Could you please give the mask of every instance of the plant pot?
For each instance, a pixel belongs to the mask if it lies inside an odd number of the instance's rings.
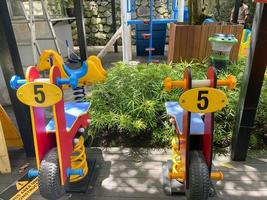
[[[75,17],[75,15],[74,8],[66,8],[66,12],[69,18],[70,17]]]

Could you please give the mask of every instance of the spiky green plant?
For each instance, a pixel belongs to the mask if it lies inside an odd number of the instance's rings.
[[[208,66],[207,62],[203,62],[193,61],[188,63],[184,61],[180,63],[171,65],[161,64],[142,64],[135,67],[131,67],[121,63],[116,63],[114,67],[109,71],[105,83],[94,85],[87,97],[92,104],[90,111],[92,122],[89,133],[99,137],[102,145],[113,146],[123,145],[124,146],[136,146],[159,147],[169,146],[173,132],[169,123],[169,118],[166,114],[164,103],[166,101],[175,100],[177,101],[182,91],[178,89],[173,91],[169,94],[164,91],[163,82],[164,78],[169,76],[175,79],[183,79],[183,76],[185,67],[191,67],[193,78],[200,80],[206,78]],[[215,131],[214,138],[215,144],[222,146],[226,146],[230,144],[232,132],[239,95],[240,88],[245,62],[243,61],[230,66],[228,72],[219,74],[219,79],[224,78],[230,73],[236,76],[238,81],[238,87],[233,91],[221,88],[225,91],[229,99],[229,103],[226,108],[216,113],[215,118]],[[263,117],[267,119],[266,113]]]

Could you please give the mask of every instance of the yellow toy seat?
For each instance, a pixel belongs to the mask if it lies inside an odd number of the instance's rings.
[[[68,78],[68,71],[77,71],[77,73],[82,74],[82,76],[78,77],[78,84],[79,86],[92,84],[103,81],[104,80],[106,76],[106,72],[102,65],[101,60],[96,56],[90,56],[85,62],[87,70],[84,70],[83,66],[79,69],[74,70],[67,67],[64,63],[62,58],[56,51],[52,50],[45,50],[41,55],[39,59],[39,63],[37,66],[38,70],[41,71],[47,70],[51,68],[53,66],[58,66],[63,78]],[[80,72],[78,71],[83,72],[84,73],[79,73]]]
[[[98,57],[94,56],[90,56],[86,61],[86,65],[88,66],[88,70],[85,76],[81,77],[82,78],[78,81],[83,85],[93,84],[99,82],[100,82],[104,80],[106,75],[106,72],[102,66],[101,60]]]
[[[91,56],[87,59],[95,63],[100,72],[105,76],[106,74],[106,72],[102,65],[102,63],[100,59],[96,56]]]

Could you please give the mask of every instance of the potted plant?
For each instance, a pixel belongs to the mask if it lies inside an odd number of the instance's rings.
[[[64,0],[65,4],[66,12],[69,18],[70,17],[74,17],[75,15],[74,6],[74,2],[73,1],[75,0]]]

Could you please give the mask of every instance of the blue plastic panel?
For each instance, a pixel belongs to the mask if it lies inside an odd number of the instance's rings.
[[[90,107],[90,103],[88,102],[83,102],[79,103],[73,102],[66,102],[64,106],[66,121],[66,127],[67,131],[70,130],[73,125],[78,118],[79,117],[82,115],[87,113]],[[49,132],[55,132],[55,128],[54,119],[51,119],[48,123],[46,127],[46,131]]]
[[[165,105],[167,112],[170,116],[174,117],[178,126],[179,131],[182,133],[183,131],[183,125],[182,121],[183,115],[183,108],[177,103],[179,102],[166,102]],[[192,113],[191,115],[190,134],[195,135],[203,135],[204,133],[204,123],[201,117],[201,114],[197,113]]]
[[[152,53],[152,55],[164,55],[165,51],[166,31],[167,27],[166,24],[157,24],[153,25],[153,32],[152,36],[153,40],[153,44],[152,47],[156,49]],[[148,56],[148,51],[144,50],[149,47],[149,41],[148,39],[144,39],[143,36],[144,33],[149,33],[149,25],[145,25],[144,24],[140,25],[136,25],[136,48],[137,56]]]

